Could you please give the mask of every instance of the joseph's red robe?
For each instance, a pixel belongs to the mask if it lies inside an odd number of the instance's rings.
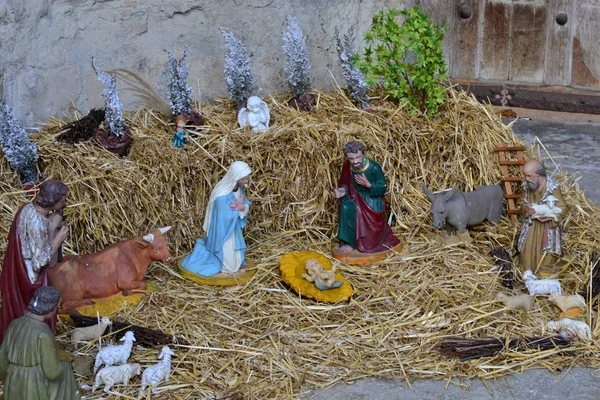
[[[37,288],[48,285],[47,271],[45,267],[40,270],[36,281],[32,284],[29,279],[25,262],[22,255],[21,243],[18,231],[18,223],[23,205],[15,216],[9,232],[7,248],[0,277],[0,289],[2,301],[2,307],[0,315],[0,343],[3,338],[11,322],[29,312],[28,308],[28,304]],[[54,318],[47,323],[54,333],[56,319]]]

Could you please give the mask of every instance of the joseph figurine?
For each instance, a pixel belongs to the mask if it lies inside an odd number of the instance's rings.
[[[61,359],[60,352],[57,348],[54,334],[44,321],[54,317],[62,295],[56,288],[49,286],[42,286],[35,291],[28,305],[30,313],[12,321],[0,347],[0,379],[4,384],[4,400],[79,400],[82,396],[74,377],[69,361]]]
[[[343,166],[338,185],[334,192],[339,204],[339,223],[338,238],[342,244],[340,248],[340,252],[349,252],[355,249],[362,253],[373,253],[385,251],[393,248],[399,244],[400,240],[393,235],[385,215],[386,207],[385,194],[387,190],[387,185],[381,166],[364,155],[365,151],[364,145],[357,141],[349,141],[344,148],[344,153],[347,159]]]
[[[566,205],[563,199],[558,183],[547,175],[545,166],[539,161],[535,159],[529,159],[524,166],[524,178],[523,182],[525,219],[520,234],[517,248],[520,253],[519,262],[523,270],[531,269],[534,273],[541,272],[552,273],[552,268],[556,266],[560,258],[564,255],[562,245],[562,222],[566,213]],[[544,204],[551,195],[557,200],[555,206],[562,210],[557,216],[558,222],[549,217],[541,217],[533,218],[535,211],[529,204]]]

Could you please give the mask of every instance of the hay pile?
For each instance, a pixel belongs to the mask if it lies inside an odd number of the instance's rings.
[[[209,126],[198,132],[185,150],[170,147],[173,130],[164,117],[145,109],[128,117],[135,141],[129,156],[121,160],[92,142],[69,146],[53,140],[67,122],[52,121],[33,139],[40,147],[42,174],[65,181],[72,190],[66,220],[72,231],[65,252],[86,253],[165,225],[175,227],[166,235],[174,258],[188,254],[202,230],[205,206],[212,188],[233,160],[245,160],[254,169],[247,197],[253,202],[246,230],[248,257],[255,261],[260,271],[248,285],[228,288],[202,287],[177,275],[175,265],[153,264],[147,277],[161,288],[134,310],[124,309],[117,318],[187,338],[192,345],[176,346],[171,383],[165,387],[165,398],[185,398],[189,395],[222,398],[284,398],[335,383],[365,377],[398,377],[409,381],[421,377],[493,377],[530,367],[597,366],[598,345],[575,344],[565,349],[527,350],[464,362],[443,357],[435,350],[442,338],[454,335],[476,338],[544,335],[546,322],[557,317],[558,309],[542,298],[526,319],[492,301],[497,291],[504,291],[488,252],[499,244],[511,249],[517,233],[505,217],[496,231],[483,226],[471,231],[474,244],[443,248],[434,238],[428,202],[420,187],[424,181],[434,191],[457,185],[462,190],[499,182],[501,174],[493,149],[497,143],[518,144],[516,136],[492,112],[461,92],[450,91],[447,105],[433,121],[418,118],[385,101],[379,101],[373,115],[356,109],[343,94],[317,94],[318,105],[309,113],[298,112],[271,98],[271,130],[260,134],[236,128],[233,104],[225,101],[204,107],[203,113]],[[310,248],[328,254],[331,239],[335,237],[337,213],[333,193],[343,160],[343,145],[353,138],[367,145],[367,155],[381,164],[388,178],[394,232],[406,241],[405,251],[386,260],[366,267],[337,266],[356,289],[352,301],[328,306],[300,298],[281,283],[278,264],[283,253]],[[564,291],[571,294],[585,287],[590,255],[598,246],[600,216],[570,179],[560,176],[564,198],[571,206],[564,228],[566,254],[572,262],[561,277]],[[6,237],[12,217],[24,199],[15,175],[3,160],[0,167],[1,237]],[[131,361],[149,365],[157,362],[158,349],[135,349]],[[133,397],[139,387],[136,379],[132,388],[113,388]],[[600,331],[593,312],[586,316],[596,334]],[[96,348],[89,346],[77,350],[95,355]]]

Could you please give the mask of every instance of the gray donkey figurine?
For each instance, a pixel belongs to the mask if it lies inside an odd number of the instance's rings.
[[[475,225],[482,223],[486,219],[495,225],[499,222],[501,215],[503,203],[503,191],[501,187],[496,185],[487,185],[478,187],[475,191],[469,192],[458,192],[456,187],[448,191],[435,195],[423,183],[423,188],[425,193],[432,203],[430,210],[432,214],[434,228],[441,229],[445,224],[448,235],[453,235],[457,230],[459,237],[464,240],[471,241],[466,228]]]

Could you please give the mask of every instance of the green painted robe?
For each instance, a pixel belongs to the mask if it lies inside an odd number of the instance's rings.
[[[365,157],[363,163],[363,168],[359,171],[355,171],[350,168],[353,188],[372,212],[381,213],[385,210],[384,196],[387,190],[387,186],[384,174],[380,165],[372,160]],[[341,241],[350,245],[355,249],[360,247],[357,243],[356,235],[357,227],[357,205],[356,201],[350,198],[350,188],[347,187],[349,183],[344,179],[344,171],[337,186],[346,188],[346,194],[339,201],[339,222],[338,239]],[[369,252],[384,250],[398,244],[398,240],[392,236],[389,226],[382,221],[386,228],[381,237],[380,244],[373,240],[375,250]],[[358,174],[363,174],[368,180],[371,185],[370,188],[357,184],[354,177]],[[347,160],[343,168],[349,168],[349,164]],[[378,236],[379,233],[374,232],[373,237]],[[385,219],[385,215],[380,216]]]
[[[0,347],[0,378],[4,384],[4,400],[81,400],[81,394],[68,361],[60,361],[54,335],[47,324],[28,315],[15,319],[11,324]]]

